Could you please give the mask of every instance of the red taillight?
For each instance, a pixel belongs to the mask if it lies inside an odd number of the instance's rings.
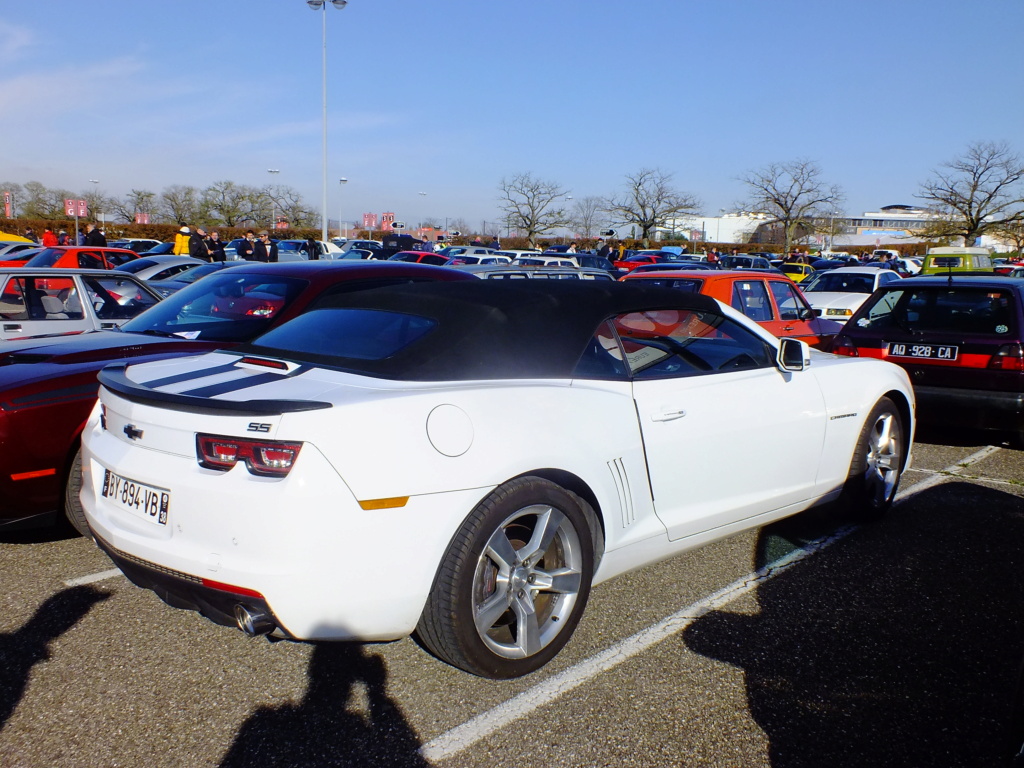
[[[834,354],[842,356],[859,357],[859,351],[853,343],[850,338],[840,335],[833,340],[832,346],[829,351]]]
[[[226,471],[234,467],[237,462],[242,461],[250,473],[261,476],[283,477],[289,473],[301,449],[302,442],[290,442],[258,440],[211,435],[197,434],[196,442],[198,463],[205,468]]]
[[[991,359],[988,366],[989,369],[993,369],[1020,372],[1024,372],[1024,345],[1018,344],[1008,344],[1002,346]]]

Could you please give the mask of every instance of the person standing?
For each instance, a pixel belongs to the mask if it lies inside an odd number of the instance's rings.
[[[201,227],[196,227],[195,232],[191,233],[188,242],[188,255],[192,257],[203,261],[210,262],[211,258],[210,253],[206,245],[206,231]]]
[[[308,260],[319,260],[321,257],[321,247],[319,241],[317,241],[314,235],[310,235],[307,239],[305,246]]]
[[[59,245],[58,237],[53,233],[51,228],[47,227],[44,231],[41,241],[42,246],[47,247],[51,247]]]
[[[69,237],[65,230],[60,230],[57,238],[59,246],[65,246],[70,244]]]
[[[236,249],[236,254],[238,259],[249,260],[254,260],[254,253],[255,235],[253,230],[248,230],[242,240],[238,245]]]
[[[255,261],[268,262],[278,262],[278,249],[276,244],[270,240],[269,233],[265,230],[261,230],[258,239],[254,245],[253,257]]]
[[[213,262],[223,262],[226,260],[225,247],[225,243],[220,240],[218,231],[211,231],[206,241],[206,246]]]
[[[87,223],[84,245],[92,247],[106,247],[107,241],[102,232],[93,222]]]
[[[172,252],[173,255],[189,255],[189,242],[191,231],[188,226],[182,225],[175,236],[174,245]]]
[[[494,237],[487,247],[496,250],[500,250],[500,243],[497,237]]]

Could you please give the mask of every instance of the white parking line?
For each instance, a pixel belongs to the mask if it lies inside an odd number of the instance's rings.
[[[110,579],[123,575],[120,569],[115,568],[109,570],[73,579],[67,580],[63,583],[67,586],[71,587],[93,583]]]
[[[814,555],[858,529],[854,525],[840,529],[830,536],[815,541],[736,581],[715,593],[679,611],[568,669],[540,683],[507,701],[442,734],[421,747],[420,752],[426,760],[435,761],[451,757],[499,730],[510,723],[525,716],[610,669],[685,629],[706,613],[726,605],[800,562]],[[998,451],[998,447],[989,446],[898,494],[896,503],[954,478],[960,470]]]

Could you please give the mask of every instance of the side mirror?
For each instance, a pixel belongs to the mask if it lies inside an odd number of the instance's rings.
[[[777,363],[780,370],[793,371],[801,371],[810,365],[809,347],[807,343],[794,338],[782,338],[780,344],[777,357]]]

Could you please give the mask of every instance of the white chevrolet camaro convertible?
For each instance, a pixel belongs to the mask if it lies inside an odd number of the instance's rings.
[[[108,368],[100,373],[100,400],[83,433],[83,504],[93,536],[131,580],[167,601],[250,633],[302,640],[391,640],[414,633],[435,656],[472,673],[497,678],[520,676],[544,665],[565,645],[581,618],[592,584],[696,546],[841,497],[861,517],[876,517],[890,506],[908,456],[914,425],[914,393],[903,369],[881,361],[813,353],[797,339],[778,340],[738,313],[708,297],[642,285],[572,281],[473,281],[393,286],[340,295],[230,352]]]

